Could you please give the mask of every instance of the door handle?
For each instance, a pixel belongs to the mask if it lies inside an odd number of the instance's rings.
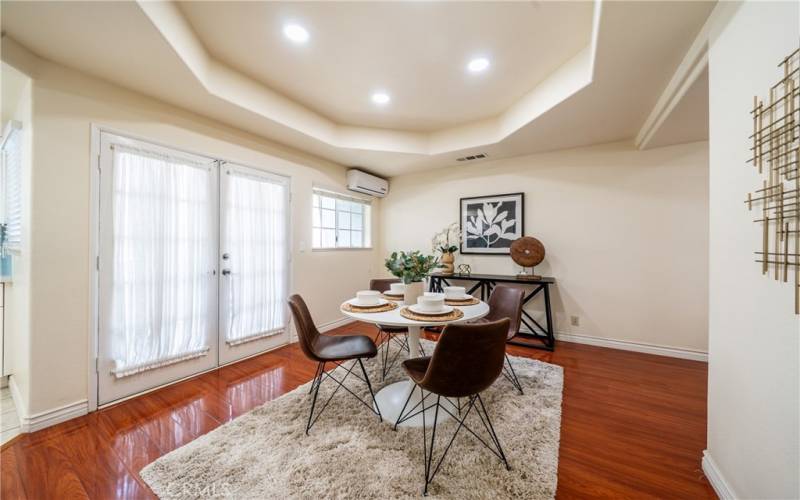
[[[221,271],[222,275],[227,276],[231,274],[231,270],[229,269],[224,269]]]

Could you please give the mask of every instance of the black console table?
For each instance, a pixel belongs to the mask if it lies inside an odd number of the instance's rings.
[[[509,343],[553,351],[555,346],[554,331],[549,286],[556,283],[553,277],[543,277],[537,280],[527,279],[521,279],[516,276],[509,275],[467,274],[457,274],[445,275],[436,273],[429,276],[429,290],[433,292],[443,292],[444,286],[450,286],[450,280],[456,280],[477,281],[468,291],[470,295],[479,290],[481,300],[486,301],[491,293],[492,289],[499,283],[509,283],[534,286],[533,290],[526,294],[523,301],[523,306],[543,291],[546,319],[546,327],[544,327],[523,309],[521,321],[529,329],[531,333],[519,331],[518,336],[527,339],[533,339],[541,341],[541,345],[511,340]]]

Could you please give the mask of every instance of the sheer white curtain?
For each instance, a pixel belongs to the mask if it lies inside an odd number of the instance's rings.
[[[206,354],[209,349],[209,332],[216,308],[213,271],[216,257],[215,218],[215,173],[211,166],[153,152],[115,145],[113,152],[113,194],[112,198],[113,224],[113,284],[111,302],[111,340],[116,376],[121,377]]]
[[[225,251],[230,257],[226,263],[230,270],[228,303],[225,339],[229,346],[283,332],[286,326],[286,309],[285,302],[288,288],[287,221],[287,184],[281,181],[236,171],[233,167],[227,171],[228,178],[226,184],[223,239]]]

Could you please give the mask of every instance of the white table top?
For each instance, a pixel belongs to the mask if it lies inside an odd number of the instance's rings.
[[[414,326],[418,327],[444,325],[450,323],[459,323],[481,318],[485,316],[489,313],[489,305],[482,301],[478,304],[469,306],[456,306],[464,312],[463,317],[457,320],[449,321],[418,321],[405,318],[400,313],[401,308],[405,306],[403,302],[398,302],[399,307],[391,311],[375,313],[357,313],[346,311],[340,306],[341,312],[347,316],[363,322],[393,326],[399,326],[403,327]]]

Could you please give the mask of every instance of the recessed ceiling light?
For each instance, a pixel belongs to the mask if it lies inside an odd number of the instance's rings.
[[[490,65],[489,59],[483,58],[477,58],[470,61],[467,67],[469,71],[474,72],[481,72],[487,69]]]
[[[296,43],[305,43],[309,38],[309,34],[307,30],[303,27],[299,25],[295,24],[288,24],[284,26],[283,31],[284,34],[287,38]]]
[[[374,92],[371,98],[373,102],[380,105],[384,105],[390,102],[391,98],[387,93],[383,92]]]

